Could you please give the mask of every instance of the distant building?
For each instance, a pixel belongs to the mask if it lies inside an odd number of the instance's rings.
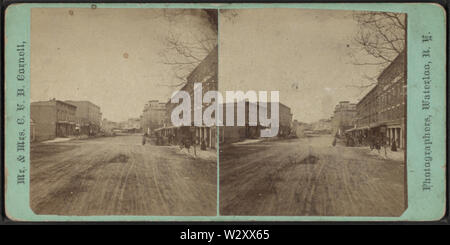
[[[125,132],[132,133],[137,133],[141,131],[141,127],[140,118],[130,118],[125,122],[124,123],[123,128]]]
[[[32,131],[33,135],[32,140],[41,141],[52,139],[56,137],[65,137],[74,135],[76,123],[76,113],[77,107],[71,104],[54,99],[47,101],[32,102],[30,106],[30,112]]]
[[[291,131],[291,135],[293,135],[299,138],[301,138],[307,136],[308,132],[312,132],[312,126],[309,124],[303,122],[297,121],[299,120],[295,120],[292,122]]]
[[[178,104],[175,103],[171,103],[171,99],[170,99],[166,102],[165,107],[165,114],[164,123],[164,127],[172,127],[173,125],[171,119],[171,114],[172,112]]]
[[[140,129],[140,118],[129,118],[127,122],[127,128],[134,129]]]
[[[312,123],[312,131],[316,132],[314,133],[319,133],[330,134],[332,131],[332,120],[330,119],[320,119],[319,121]],[[350,124],[352,124],[351,122]]]
[[[332,134],[340,136],[344,134],[346,130],[352,128],[353,126],[353,121],[356,114],[356,104],[352,103],[348,101],[340,101],[335,107],[335,109],[333,115],[331,119],[332,130]]]
[[[166,104],[158,101],[159,100],[149,100],[147,104],[144,107],[143,112],[141,116],[141,127],[146,134],[150,134],[153,130],[164,126],[164,124],[166,117]]]
[[[279,123],[280,127],[279,132],[279,136],[287,136],[290,134],[291,126],[293,115],[291,112],[291,108],[281,103],[279,103]],[[269,105],[268,114],[269,116],[270,114],[270,107]]]
[[[97,135],[100,131],[102,116],[102,114],[99,106],[96,105],[89,101],[82,101],[66,100],[65,102],[73,105],[77,107],[76,113],[77,125],[76,130],[78,134],[87,135]]]
[[[245,126],[237,126],[237,106],[238,102],[234,102],[234,126],[226,126],[221,127],[220,132],[220,142],[235,142],[247,138],[259,138],[261,134],[261,129],[264,129],[259,120],[260,105],[258,104],[256,105],[257,111],[257,125],[252,127],[249,123],[249,107],[251,103],[247,101],[245,104]],[[279,102],[279,126],[278,135],[283,137],[287,136],[291,133],[292,125],[292,115],[290,107],[287,106]],[[223,119],[224,125],[227,120],[226,103],[223,106]],[[271,107],[268,102],[267,113],[269,118],[271,114]]]
[[[111,121],[105,118],[103,118],[101,125],[101,130],[106,133],[112,133],[114,129],[118,129],[119,127],[119,123]]]
[[[219,143],[230,143],[239,141],[246,138],[258,138],[260,131],[260,127],[256,126],[249,126],[249,102],[245,102],[245,126],[237,126],[237,119],[238,115],[237,104],[235,101],[234,106],[234,121],[233,126],[226,126],[227,118],[227,114],[226,109],[228,104],[223,104],[222,106],[223,118],[223,122],[224,126],[221,126],[219,130],[220,139]]]
[[[301,127],[303,123],[298,121],[299,120],[293,120],[291,127],[292,135],[293,135],[299,138],[304,137],[304,129],[305,128]]]
[[[349,130],[353,135],[365,138],[371,138],[378,137],[382,139],[386,144],[391,145],[395,142],[397,148],[405,148],[406,137],[405,132],[406,126],[405,122],[406,112],[406,73],[405,64],[406,56],[403,50],[389,66],[382,71],[378,78],[378,82],[358,103],[356,107],[355,125],[354,128]]]

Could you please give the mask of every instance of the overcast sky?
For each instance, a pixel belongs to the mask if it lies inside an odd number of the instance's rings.
[[[172,84],[177,81],[170,66],[163,64],[160,54],[164,47],[165,39],[169,33],[182,33],[184,39],[188,41],[206,29],[205,20],[194,14],[180,17],[174,21],[170,21],[161,9],[80,9],[54,8],[50,9],[32,9],[31,34],[31,101],[54,99],[89,100],[101,107],[104,118],[115,121],[121,121],[133,117],[139,117],[146,102],[152,98],[167,102],[174,89],[160,84]],[[350,11],[286,9],[249,9],[230,12],[219,15],[219,85],[220,91],[231,90],[279,90],[281,102],[291,107],[295,119],[305,122],[310,122],[330,117],[336,104],[342,100],[356,101],[363,94],[360,89],[350,86],[366,84],[363,74],[373,75],[377,73],[373,67],[353,66],[350,55],[354,50],[353,38],[358,28]]]
[[[162,63],[162,58],[159,54],[164,47],[164,41],[169,33],[181,33],[185,41],[189,41],[196,33],[206,31],[204,19],[195,14],[179,16],[170,21],[161,9],[88,9],[48,8],[46,9],[32,9],[31,34],[31,101],[46,100],[53,98],[61,100],[89,100],[100,106],[104,118],[115,121],[126,120],[131,117],[139,117],[146,102],[151,99],[157,99],[167,102],[174,89],[158,84],[172,84],[177,81],[173,75],[172,68]]]
[[[342,100],[348,100],[354,102],[361,96],[362,90],[351,86],[370,83],[362,78],[364,74],[371,76],[377,73],[374,67],[353,66],[354,60],[350,56],[356,49],[352,40],[357,30],[357,23],[353,20],[351,11],[321,10],[280,9],[252,9],[250,10],[233,10],[229,12],[222,12],[219,27],[220,38],[219,49],[219,86],[221,91],[232,90],[253,90],[280,91],[280,102],[285,104],[292,109],[294,119],[305,122],[311,122],[324,118],[328,118],[332,115],[335,105]]]

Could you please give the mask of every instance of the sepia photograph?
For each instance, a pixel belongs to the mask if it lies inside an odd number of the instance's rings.
[[[217,9],[96,8],[93,4],[91,8],[31,8],[30,123],[30,206],[34,213],[40,215],[47,214],[73,216],[107,215],[186,216],[211,216],[217,214],[217,136],[215,127],[172,124],[171,115],[177,104],[171,101],[172,95],[181,92],[194,95],[194,83],[202,83],[204,91],[217,89],[218,55],[217,51],[218,19]]]
[[[268,8],[255,9],[219,9],[219,89],[223,94],[227,91],[243,91],[240,101],[246,106],[241,112],[245,113],[245,122],[240,125],[221,127],[219,135],[219,161],[220,177],[219,194],[220,215],[263,216],[401,216],[407,207],[406,160],[406,14],[386,12]],[[266,116],[277,119],[274,137],[263,137],[262,131],[269,127],[260,119],[252,122],[255,113],[265,112]],[[272,102],[271,113],[262,101],[278,102],[277,108]],[[239,102],[227,100],[227,107],[237,107]],[[265,98],[255,98],[259,91],[264,91]],[[268,100],[269,94],[275,95]]]
[[[322,3],[41,3],[11,3],[5,3],[4,34],[4,224],[63,222],[90,223],[181,224],[175,233],[167,237],[157,230],[157,235],[179,241],[268,240],[278,236],[278,229],[211,228],[195,229],[195,223],[234,225],[238,222],[251,222],[255,225],[275,223],[378,222],[392,223],[444,221],[446,213],[446,68],[446,8],[436,3]]]
[[[239,215],[246,216],[359,216],[398,217],[407,209],[406,149],[406,14],[387,12],[271,8],[259,9],[213,9],[97,8],[93,4],[91,8],[33,8],[31,12],[30,45],[30,206],[34,213],[78,216],[99,215],[191,216]]]

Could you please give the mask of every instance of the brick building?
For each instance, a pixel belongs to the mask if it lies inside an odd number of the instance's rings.
[[[257,126],[249,126],[249,109],[250,103],[247,101],[245,104],[245,126],[237,126],[237,102],[234,103],[234,126],[222,126],[220,130],[220,142],[227,142],[225,143],[234,142],[248,138],[259,138],[261,134],[261,129],[265,129],[261,125],[259,121],[259,116],[260,106],[258,103],[256,106],[257,110]],[[279,125],[278,136],[284,137],[289,135],[291,133],[292,121],[292,115],[290,107],[287,106],[279,102]],[[223,112],[224,124],[226,121],[226,103],[223,106]],[[271,107],[268,102],[267,114],[269,118],[271,114]]]
[[[102,117],[102,115],[100,107],[89,101],[82,101],[66,100],[65,102],[73,105],[77,107],[76,114],[77,125],[76,129],[76,133],[84,135],[96,135],[100,132]]]
[[[405,132],[406,126],[405,122],[406,114],[406,55],[402,51],[391,64],[382,71],[377,80],[378,82],[358,103],[356,107],[355,125],[353,129],[348,130],[352,135],[366,139],[380,138],[388,145],[396,144],[397,148],[405,148],[406,136]]]
[[[143,112],[141,118],[141,127],[144,132],[150,135],[154,129],[156,129],[164,126],[164,124],[166,117],[166,104],[158,101],[159,100],[149,100],[147,104],[144,107]]]
[[[30,106],[30,114],[32,125],[33,141],[42,141],[52,139],[56,137],[65,137],[74,135],[76,123],[76,113],[77,107],[71,104],[54,99],[47,101],[32,102]]]
[[[179,91],[185,91],[190,94],[191,102],[191,125],[189,126],[173,127],[171,120],[171,115],[173,110],[178,104],[173,103],[169,100],[166,105],[165,126],[157,130],[167,141],[170,138],[171,143],[176,143],[184,139],[189,139],[199,145],[203,143],[209,148],[215,148],[217,140],[217,128],[214,126],[210,127],[204,126],[194,126],[194,83],[202,83],[202,95],[209,91],[217,91],[218,87],[217,83],[218,77],[218,49],[217,45],[194,70],[188,75],[186,84]],[[202,112],[211,104],[202,103]]]
[[[356,114],[356,104],[352,103],[348,101],[340,101],[335,107],[335,109],[332,118],[331,116],[332,134],[335,135],[341,136],[346,132],[344,131],[353,127],[353,121]]]

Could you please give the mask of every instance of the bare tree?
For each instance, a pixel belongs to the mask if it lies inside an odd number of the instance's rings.
[[[171,22],[179,21],[186,17],[194,17],[195,16],[201,20],[204,25],[204,28],[200,29],[195,33],[182,33],[170,30],[165,40],[165,48],[160,53],[160,55],[164,64],[171,66],[176,81],[166,86],[177,87],[184,85],[187,77],[190,73],[214,48],[217,44],[217,10],[208,10],[210,9],[199,10],[185,9],[175,10],[170,9],[164,12],[164,17],[166,18]]]
[[[361,78],[363,78],[359,81],[358,85],[357,83],[348,84],[344,87],[351,88],[355,88],[359,90],[358,97],[363,95],[367,93],[369,91],[378,83],[377,78],[377,76],[370,76],[366,74],[363,74]]]
[[[352,64],[359,66],[375,66],[377,70],[381,71],[387,66],[402,52],[405,47],[406,23],[406,15],[401,13],[358,11],[353,14],[354,19],[358,25],[358,30],[353,39],[354,46],[351,55],[353,60]],[[362,76],[363,80],[360,85],[349,85],[346,87],[353,87],[358,88],[364,91],[376,84],[377,80],[376,76],[371,76],[367,75]]]
[[[354,65],[374,65],[384,67],[392,62],[396,58],[398,54],[402,52],[405,46],[406,21],[405,14],[384,12],[374,12],[364,11],[362,12],[355,12],[353,18],[358,22],[359,29],[354,38],[357,47],[372,57],[373,62],[357,60]]]

